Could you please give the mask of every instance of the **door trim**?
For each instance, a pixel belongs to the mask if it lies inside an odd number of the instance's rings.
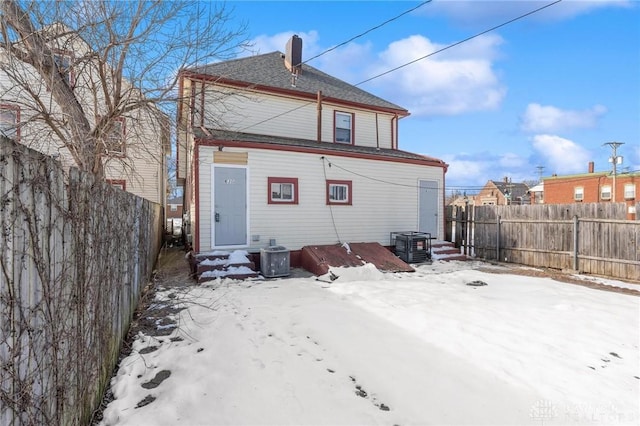
[[[246,248],[249,246],[250,234],[250,191],[250,181],[249,168],[247,165],[219,164],[213,163],[211,166],[211,205],[210,210],[211,238],[211,247],[214,249],[235,249]],[[246,222],[245,226],[246,236],[245,244],[236,245],[216,246],[215,241],[215,168],[236,168],[245,169],[245,182],[246,206],[245,210],[246,216]]]

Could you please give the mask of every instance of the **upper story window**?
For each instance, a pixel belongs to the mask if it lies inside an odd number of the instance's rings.
[[[340,143],[353,144],[353,113],[336,112],[334,117],[335,127],[335,134],[334,138],[336,143]]]
[[[624,186],[624,198],[628,200],[631,199],[635,199],[636,189],[636,188],[635,184],[631,183],[626,183]]]
[[[352,205],[352,181],[332,180],[327,180],[326,182],[327,186],[326,203],[330,205],[338,204],[339,205]]]
[[[126,131],[125,120],[122,116],[117,118],[113,119],[107,132],[105,136],[105,142],[106,150],[108,154],[125,155],[125,141]]]
[[[179,207],[175,204],[171,204],[170,207],[170,211],[175,212],[177,212],[178,208]]]
[[[75,79],[73,74],[72,65],[72,61],[73,57],[71,52],[59,50],[54,52],[54,61],[56,64],[60,73],[63,75],[68,85],[72,88],[75,83]]]
[[[600,196],[601,200],[610,200],[612,195],[611,189],[611,185],[603,185],[601,188],[601,192]]]
[[[268,204],[298,204],[298,178],[268,177]]]
[[[0,104],[0,134],[11,139],[18,140],[20,135],[19,130],[20,114],[20,110],[19,106],[15,105],[5,104]]]
[[[574,190],[574,200],[577,201],[582,201],[584,198],[584,188],[582,187],[575,187]]]

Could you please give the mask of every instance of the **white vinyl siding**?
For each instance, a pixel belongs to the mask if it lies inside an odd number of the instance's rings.
[[[312,140],[317,140],[318,122],[317,106],[316,102],[283,97],[254,92],[239,94],[232,89],[218,87],[214,89],[210,87],[205,90],[204,126],[208,128],[229,130],[255,134]],[[365,110],[351,109],[328,103],[322,103],[321,134],[322,142],[334,143],[334,111],[353,114],[354,145],[385,148],[392,148],[392,126],[393,114],[377,113]],[[196,106],[200,109],[200,100],[196,100]],[[187,166],[181,162],[181,169]]]
[[[206,90],[205,95],[207,100],[204,113],[204,126],[208,128],[221,128],[236,131],[257,134],[315,140],[317,136],[317,127],[315,126],[317,114],[315,102],[305,103],[299,100],[256,93],[250,93],[236,94],[220,88]],[[224,119],[219,118],[224,115]]]
[[[333,244],[339,242],[378,242],[383,245],[388,245],[390,232],[418,230],[418,180],[437,180],[439,187],[438,210],[442,209],[442,168],[421,166],[409,164],[331,156],[330,161],[349,171],[329,166],[316,154],[298,153],[270,150],[224,148],[226,152],[248,152],[248,164],[250,172],[250,185],[249,250],[256,251],[268,245],[270,238],[291,250],[298,250],[309,244]],[[199,201],[200,251],[211,250],[211,168],[203,162],[211,162],[216,148],[202,146],[200,150]],[[282,164],[287,164],[287,176],[298,179],[298,205],[268,204],[267,177],[280,175]],[[352,181],[352,206],[330,206],[326,204],[326,190],[325,171],[327,180]],[[443,236],[442,223],[438,223],[438,235]],[[334,230],[331,208],[338,233]],[[371,176],[378,180],[367,179],[361,176]],[[259,236],[259,241],[253,241],[253,236]]]

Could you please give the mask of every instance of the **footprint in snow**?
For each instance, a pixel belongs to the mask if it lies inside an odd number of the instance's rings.
[[[143,383],[141,386],[146,389],[152,389],[157,387],[172,374],[170,370],[162,370],[155,375],[155,377],[148,382]]]

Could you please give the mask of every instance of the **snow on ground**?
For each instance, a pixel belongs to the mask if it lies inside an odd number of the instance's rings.
[[[545,278],[479,272],[480,262],[436,262],[418,267],[415,273],[386,274],[369,265],[358,268],[335,268],[330,271],[339,277],[333,281],[327,277],[240,281],[218,279],[203,285],[158,292],[159,303],[179,302],[188,308],[179,313],[179,328],[169,337],[140,336],[134,343],[132,355],[123,360],[111,386],[116,399],[105,408],[103,425],[452,425],[464,424],[519,425],[637,425],[640,421],[640,297],[553,281]]]

